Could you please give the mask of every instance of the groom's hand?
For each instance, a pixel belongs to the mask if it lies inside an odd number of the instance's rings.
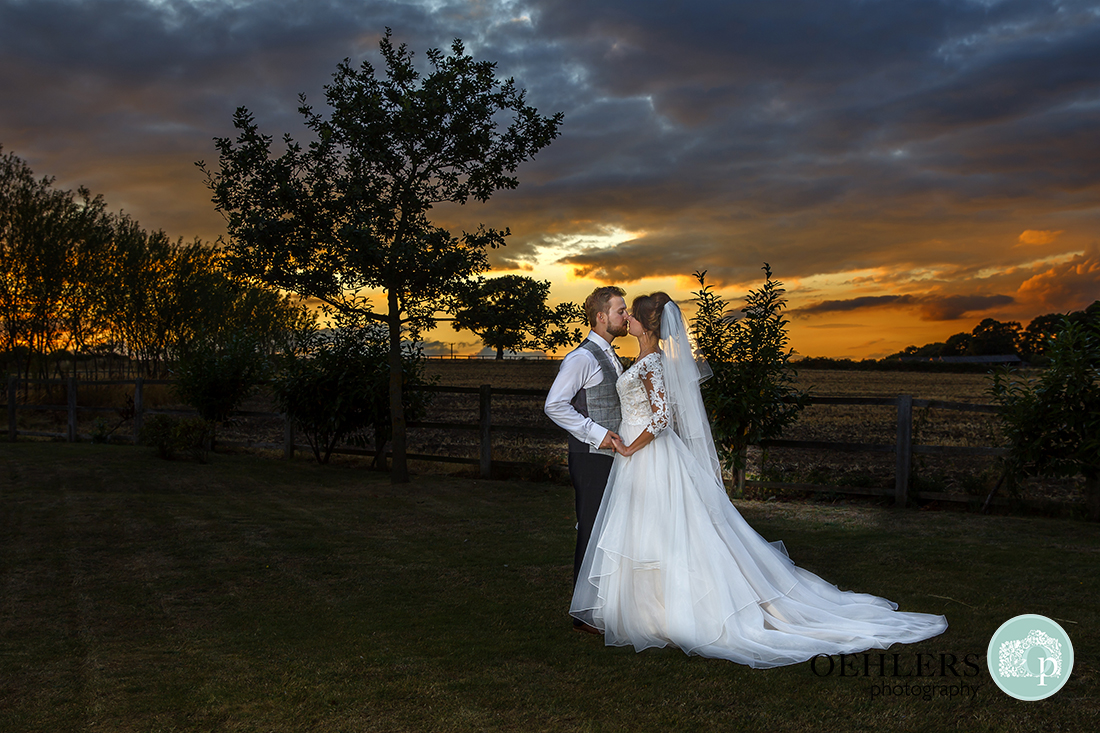
[[[614,440],[621,440],[620,436],[611,431],[608,431],[598,449],[614,449]]]

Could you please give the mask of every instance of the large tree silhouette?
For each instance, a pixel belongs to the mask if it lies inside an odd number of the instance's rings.
[[[486,201],[497,191],[519,185],[514,170],[555,138],[563,116],[541,117],[511,79],[500,81],[491,62],[475,62],[457,39],[449,56],[434,48],[426,53],[431,70],[421,77],[406,46],[393,47],[389,28],[379,44],[385,67],[381,79],[367,61],[355,70],[347,59],[339,65],[324,93],[331,115],[317,114],[301,96],[299,110],[313,139],[305,150],[287,134],[283,139],[284,153],[276,156],[247,109],[239,107],[234,118],[238,139],[217,138],[220,170],[206,170],[215,205],[228,220],[228,255],[236,272],[271,285],[321,300],[341,311],[388,326],[394,484],[408,481],[402,386],[401,338],[414,338],[433,322],[432,315],[458,284],[488,269],[486,249],[501,246],[508,231],[482,227],[456,238],[430,221],[427,214],[435,203]],[[376,314],[368,300],[369,291],[385,291],[386,310]],[[511,118],[505,129],[498,124],[505,117]]]

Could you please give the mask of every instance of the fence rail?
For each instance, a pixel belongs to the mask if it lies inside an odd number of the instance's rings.
[[[910,394],[893,397],[811,397],[811,405],[882,406],[896,408],[896,439],[894,443],[872,443],[777,439],[763,441],[760,447],[770,449],[794,449],[853,452],[895,453],[895,488],[889,489],[751,480],[745,482],[747,486],[887,497],[893,497],[896,505],[904,506],[910,496],[912,457],[918,455],[991,457],[1007,455],[1007,449],[990,446],[953,446],[913,444],[913,407],[992,414],[996,413],[997,406],[937,400],[914,399]],[[66,379],[26,380],[11,376],[7,386],[8,438],[14,442],[18,436],[58,437],[74,442],[85,437],[77,433],[77,415],[81,412],[116,412],[115,408],[78,405],[79,385],[134,385],[134,412],[132,440],[137,443],[146,414],[194,415],[195,411],[146,408],[142,391],[147,384],[168,384],[171,380],[122,380],[80,381],[73,377]],[[477,423],[421,421],[408,421],[408,428],[479,432],[478,458],[427,454],[407,454],[410,460],[478,465],[482,476],[489,477],[494,466],[505,467],[525,464],[493,460],[493,434],[516,433],[538,437],[566,437],[561,430],[546,427],[493,424],[492,400],[494,396],[519,396],[545,398],[547,391],[538,389],[494,388],[489,384],[478,387],[424,386],[413,388],[436,393],[479,395],[479,418]],[[68,413],[67,431],[63,433],[20,430],[17,423],[17,410],[62,411]],[[67,401],[64,405],[17,404],[18,388],[24,384],[65,384]],[[281,444],[221,442],[222,444],[282,450],[285,457],[292,457],[296,450],[306,450],[309,446],[296,443],[293,423],[280,413],[239,411],[234,416],[260,418],[279,418],[285,421],[284,440]],[[369,456],[376,456],[376,450],[337,447],[333,453]],[[966,501],[949,495],[920,493],[915,498],[933,498],[943,501]]]

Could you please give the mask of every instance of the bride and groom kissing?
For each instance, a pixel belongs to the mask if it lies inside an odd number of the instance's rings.
[[[573,594],[570,611],[575,629],[603,635],[607,645],[645,648],[674,646],[688,654],[727,659],[758,668],[800,663],[819,655],[847,654],[919,641],[941,634],[948,627],[944,616],[896,611],[897,604],[872,595],[841,590],[790,561],[782,542],[769,543],[749,526],[728,498],[699,385],[712,371],[695,351],[679,306],[665,293],[637,296],[628,310],[623,289],[607,285],[594,290],[583,304],[591,331],[584,341],[564,358],[544,405],[545,413],[569,434],[569,471],[574,488],[577,523]],[[625,372],[611,342],[628,335],[636,337],[640,353]]]

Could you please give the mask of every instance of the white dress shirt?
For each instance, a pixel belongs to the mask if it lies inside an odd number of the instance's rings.
[[[563,360],[556,378],[549,391],[544,407],[545,414],[556,424],[582,442],[598,448],[608,433],[608,429],[579,413],[570,402],[581,389],[594,387],[602,382],[603,374],[596,356],[586,349],[578,348],[567,355]],[[605,352],[616,370],[616,375],[621,374],[621,364],[611,345],[604,338],[591,331],[587,337]]]

